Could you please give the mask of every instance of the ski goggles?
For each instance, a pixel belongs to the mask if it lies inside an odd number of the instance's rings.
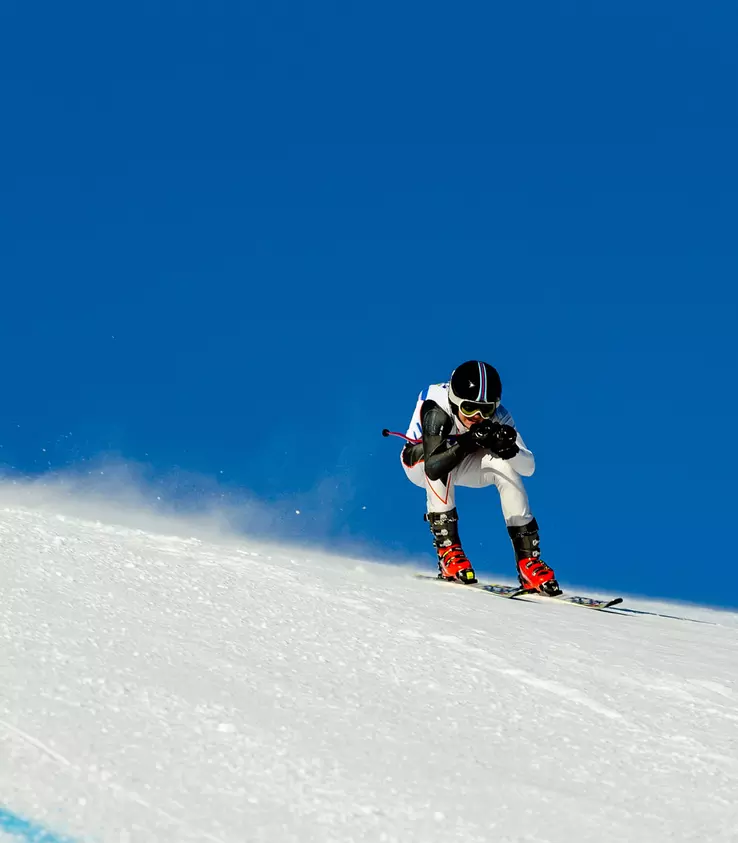
[[[492,403],[483,403],[468,401],[462,401],[459,406],[460,413],[467,418],[471,418],[479,414],[484,419],[490,419],[495,413],[500,403],[499,400]]]

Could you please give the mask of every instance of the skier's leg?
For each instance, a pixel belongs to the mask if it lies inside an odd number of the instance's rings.
[[[515,552],[519,580],[523,586],[537,589],[543,593],[553,596],[560,594],[561,590],[555,578],[554,572],[540,557],[540,541],[537,522],[534,517],[528,524],[521,526],[509,526],[508,530]]]
[[[458,530],[458,514],[455,508],[446,512],[428,512],[425,517],[429,524],[438,556],[439,576],[451,579],[455,578],[465,582],[476,582],[476,577],[473,569],[461,545]]]
[[[518,574],[522,585],[535,588],[550,594],[561,593],[553,571],[540,557],[540,540],[537,523],[530,509],[527,493],[521,476],[505,461],[493,456],[489,453],[480,452],[469,456],[458,468],[455,481],[458,485],[476,488],[493,485],[498,488],[503,513],[515,553]]]
[[[403,466],[408,479],[416,485],[425,489],[426,493],[428,513],[440,513],[452,511],[455,507],[454,484],[454,477],[456,469],[448,476],[435,481],[430,481],[425,473],[424,464],[420,462],[411,467]]]
[[[477,582],[471,565],[462,548],[458,532],[458,515],[454,501],[454,471],[448,476],[436,481],[430,481],[427,477],[422,462],[410,467],[403,465],[409,480],[426,491],[427,511],[425,518],[429,525],[437,553],[440,576],[458,579],[464,582]]]
[[[528,496],[521,476],[505,461],[493,456],[488,452],[480,451],[467,457],[455,471],[454,481],[456,485],[474,488],[478,488],[494,485],[498,488],[503,515],[507,526],[523,526],[534,519],[530,508]]]

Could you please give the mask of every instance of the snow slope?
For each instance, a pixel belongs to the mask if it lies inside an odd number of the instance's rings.
[[[371,841],[489,841],[534,843],[704,841],[738,842],[738,711],[736,691],[738,620],[736,614],[692,606],[661,606],[630,599],[626,608],[652,614],[600,613],[565,605],[505,601],[478,591],[413,579],[409,570],[238,541],[192,538],[185,527],[148,532],[7,502],[0,511],[0,581],[4,600],[0,620],[0,841],[206,841],[292,843]]]

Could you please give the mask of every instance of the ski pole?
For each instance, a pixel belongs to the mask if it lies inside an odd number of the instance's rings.
[[[387,437],[391,436],[395,436],[404,439],[408,442],[413,444],[417,444],[421,442],[421,439],[414,439],[404,434],[398,432],[394,432],[389,430],[385,428],[382,431],[382,436]]]

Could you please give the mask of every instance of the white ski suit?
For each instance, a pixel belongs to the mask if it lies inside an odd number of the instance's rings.
[[[516,431],[519,453],[510,460],[503,460],[491,454],[489,450],[481,449],[469,454],[445,477],[435,480],[429,479],[426,473],[423,458],[409,466],[403,459],[403,468],[409,480],[416,485],[425,489],[427,497],[427,511],[435,513],[448,512],[455,507],[454,486],[478,488],[494,485],[498,489],[503,514],[507,526],[524,526],[533,520],[522,476],[531,476],[536,468],[533,454],[525,445],[520,433]],[[451,410],[448,394],[448,383],[430,385],[420,393],[407,433],[408,438],[416,442],[422,442],[421,407],[426,400],[432,400],[452,419],[454,427],[450,437],[467,433],[466,429]],[[500,405],[493,418],[500,423],[515,427],[514,420],[504,406]]]

